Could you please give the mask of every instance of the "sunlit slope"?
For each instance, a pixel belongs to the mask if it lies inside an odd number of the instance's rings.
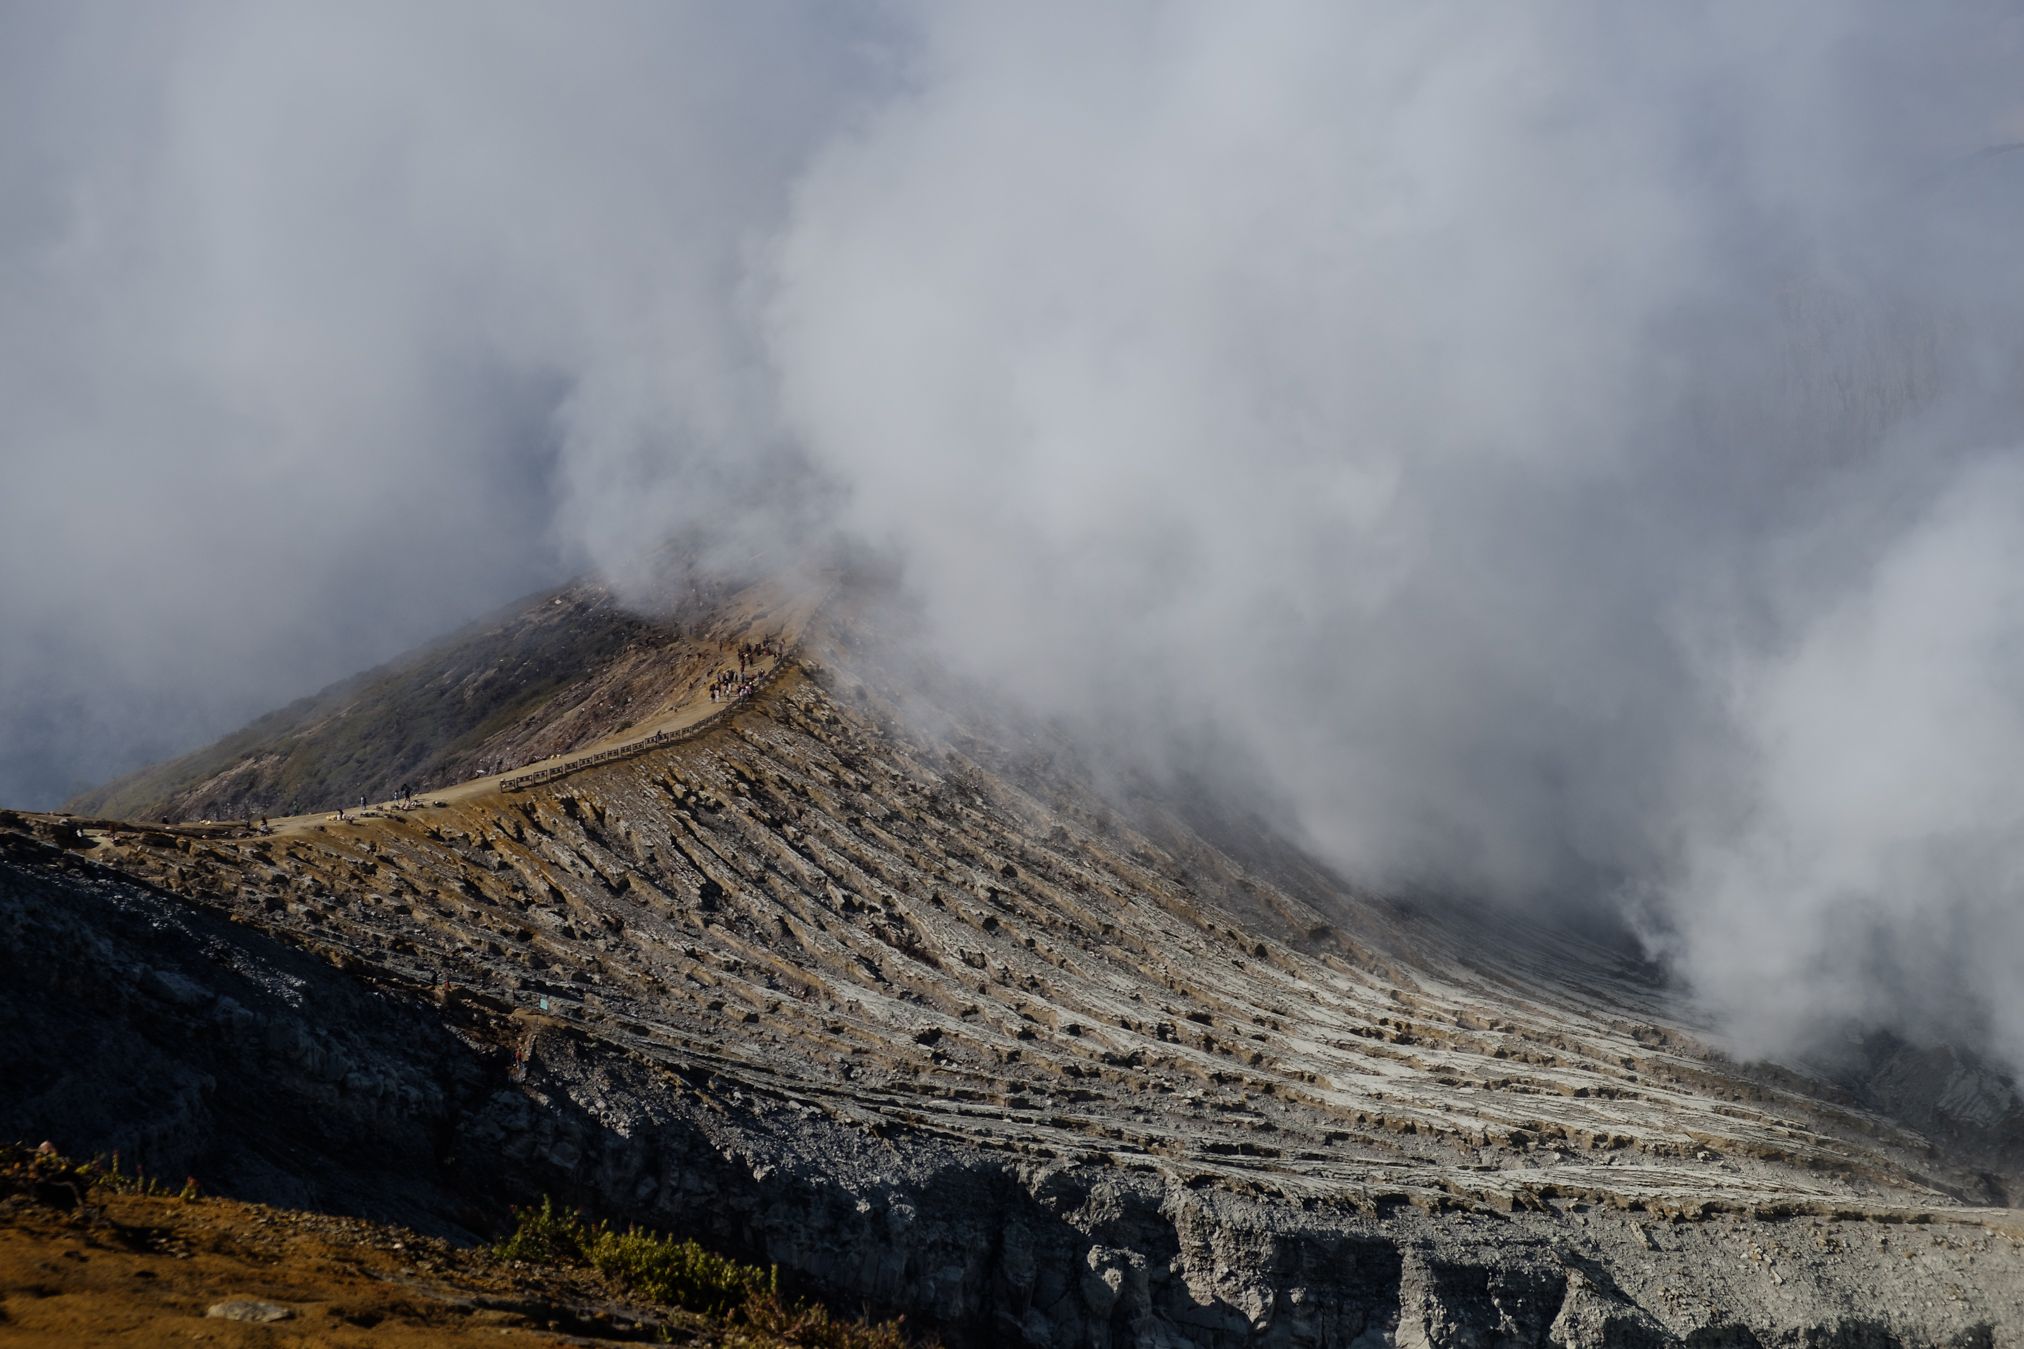
[[[700,693],[710,670],[736,658],[726,644],[782,600],[772,588],[670,584],[657,617],[643,616],[600,585],[581,583],[523,601],[430,646],[296,702],[197,752],[151,767],[73,799],[66,808],[85,815],[175,821],[288,815],[392,798],[403,785],[426,790],[576,750]]]

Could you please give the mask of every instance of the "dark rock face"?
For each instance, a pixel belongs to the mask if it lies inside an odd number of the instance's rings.
[[[455,1119],[498,1071],[423,1009],[368,988],[306,952],[144,888],[78,869],[63,873],[25,867],[0,861],[0,1082],[0,1134],[53,1141],[77,1155],[119,1152],[123,1165],[178,1184],[186,1174],[231,1193],[274,1203],[324,1207],[439,1227],[461,1212],[437,1173]]]
[[[543,789],[368,824],[244,840],[164,834],[95,842],[51,821],[0,820],[0,1132],[124,1158],[172,1181],[475,1235],[541,1194],[705,1238],[854,1307],[903,1312],[961,1346],[2015,1344],[2024,1339],[2024,1254],[2015,1213],[1981,1208],[1927,1141],[1818,1082],[1713,1056],[1609,953],[1546,934],[1501,931],[1494,941],[1339,894],[1312,873],[1242,864],[1174,825],[1163,838],[1125,828],[1076,790],[908,744],[843,691],[804,680],[710,739],[587,771]]]

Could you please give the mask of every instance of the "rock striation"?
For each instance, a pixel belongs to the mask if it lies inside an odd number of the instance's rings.
[[[2013,1090],[1968,1062],[1878,1061],[1864,1086],[1725,1058],[1662,995],[1653,971],[1610,946],[1498,915],[1387,903],[1350,889],[1287,847],[1253,837],[1240,853],[1155,801],[1124,808],[1089,787],[1069,745],[947,707],[931,740],[858,633],[838,618],[800,636],[799,664],[708,733],[514,791],[474,794],[430,808],[249,836],[84,831],[47,817],[1,817],[0,1131],[51,1136],[72,1154],[119,1148],[164,1175],[189,1170],[251,1198],[342,1209],[453,1234],[496,1226],[506,1202],[549,1192],[615,1215],[705,1234],[849,1304],[905,1313],[960,1345],[2006,1344],[2024,1342],[2024,1221],[2004,1204],[2020,1190]]]

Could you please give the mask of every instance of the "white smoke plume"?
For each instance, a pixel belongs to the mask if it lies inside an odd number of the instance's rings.
[[[156,707],[73,715],[131,739],[170,702],[203,703],[213,724],[387,651],[452,615],[587,561],[612,565],[684,522],[866,540],[900,557],[944,657],[1154,765],[1203,742],[1231,746],[1316,850],[1360,881],[1631,917],[1750,1052],[1792,1053],[1849,1027],[1971,1037],[2024,1065],[2024,795],[2009,780],[2024,748],[2024,272],[2014,260],[2024,183],[2014,6],[1178,4],[1099,6],[390,7],[7,11],[0,149],[4,499],[0,734],[21,745],[52,715],[152,690]],[[79,732],[11,779],[43,792]]]

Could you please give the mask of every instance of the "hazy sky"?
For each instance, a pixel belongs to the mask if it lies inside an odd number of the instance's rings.
[[[2024,1063],[2024,790],[2024,268],[2024,154],[1986,153],[2024,139],[2020,11],[2002,4],[595,5],[0,4],[0,798],[34,805],[213,733],[541,583],[623,558],[687,523],[810,536],[809,520],[897,553],[947,658],[1149,760],[1227,745],[1322,854],[1367,881],[1624,911],[1749,1050],[1786,1052],[1862,1024],[1973,1035]]]

